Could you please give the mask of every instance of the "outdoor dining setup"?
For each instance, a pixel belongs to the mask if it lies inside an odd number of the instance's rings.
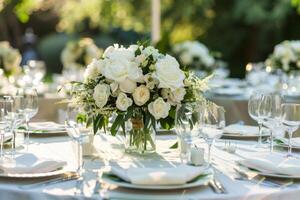
[[[194,1],[178,7],[178,2],[154,0],[149,2],[127,1],[43,1],[22,1],[23,3],[3,0],[0,4],[0,51],[0,199],[105,199],[138,200],[143,199],[182,200],[219,199],[226,200],[279,199],[296,200],[300,198],[300,39],[296,28],[290,36],[280,35],[264,46],[260,42],[254,43],[254,27],[250,33],[251,39],[245,37],[240,47],[231,51],[240,39],[230,34],[218,35],[225,40],[219,49],[212,34],[228,23],[218,21],[222,2]],[[250,12],[259,12],[260,16],[249,14],[245,24],[261,19],[267,5],[275,9],[279,4],[285,7],[291,17],[285,23],[286,27],[299,18],[298,13],[300,2],[294,1],[283,4],[277,1],[263,4],[249,3]],[[232,11],[227,11],[228,17],[233,13],[238,19],[240,10],[245,8],[243,3],[231,2]],[[223,49],[227,37],[237,40]],[[185,20],[176,15],[178,9],[183,9]],[[145,16],[140,9],[149,7],[149,13]],[[241,24],[235,24],[237,30],[244,28]],[[276,17],[268,13],[264,19]],[[12,27],[5,16],[16,26]],[[236,31],[241,38],[244,34]]]

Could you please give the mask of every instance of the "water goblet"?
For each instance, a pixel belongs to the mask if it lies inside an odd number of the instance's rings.
[[[262,134],[263,120],[263,116],[260,114],[262,113],[261,108],[261,104],[263,97],[263,92],[259,91],[257,92],[252,93],[249,99],[248,104],[248,112],[250,117],[258,123],[259,130],[258,145],[257,143],[256,147],[262,147]]]
[[[201,131],[203,137],[208,145],[208,164],[211,165],[211,150],[214,143],[216,139],[220,138],[222,136],[224,128],[225,128],[225,113],[224,108],[213,104],[210,104],[206,106],[204,112],[202,116]]]
[[[292,146],[291,141],[293,133],[300,127],[300,104],[290,103],[285,103],[281,105],[281,120],[282,124],[285,128],[288,133],[289,138],[288,147],[288,152],[287,157],[292,157]]]
[[[201,113],[201,105],[197,103],[183,103],[185,104],[178,105],[176,110],[175,121],[175,127],[178,138],[179,139],[180,155],[181,162],[184,163],[188,162],[189,154],[190,147],[193,142],[198,139],[200,135]]]
[[[20,111],[24,114],[27,131],[26,148],[28,152],[29,141],[30,129],[29,123],[30,119],[34,117],[37,114],[39,105],[38,104],[38,94],[36,89],[31,87],[24,87],[26,88],[19,89],[17,92],[17,96],[21,96],[22,97],[20,100]]]

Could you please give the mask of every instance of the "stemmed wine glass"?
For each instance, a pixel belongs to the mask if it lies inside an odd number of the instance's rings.
[[[11,149],[11,155],[14,156],[15,152],[15,151],[16,131],[17,127],[23,123],[25,119],[24,114],[22,107],[23,101],[23,96],[4,96],[6,104],[7,116],[6,116],[8,120],[10,123],[10,128],[12,132]]]
[[[81,128],[85,125],[82,123],[78,122],[77,118],[79,113],[77,108],[71,105],[68,105],[67,110],[67,117],[65,122],[68,135],[77,143],[77,173],[81,176],[82,173],[83,163],[82,144],[84,137],[88,136],[87,134],[83,134],[81,130]]]
[[[280,121],[281,110],[282,98],[280,94],[276,92],[269,92],[271,93],[266,93],[262,95],[262,98],[260,106],[260,115],[263,119],[263,125],[270,129],[271,130],[270,137],[270,152],[273,152],[273,139],[275,132],[276,134],[276,129],[280,129],[281,119]]]
[[[178,105],[176,110],[175,121],[175,127],[179,140],[180,154],[180,158],[182,163],[186,163],[188,160],[189,154],[189,150],[191,145],[195,140],[199,138],[200,134],[201,114],[204,112],[201,112],[202,108],[201,104],[199,103],[183,103],[185,104]]]
[[[263,92],[255,92],[253,93],[252,93],[249,99],[248,104],[248,112],[251,118],[258,122],[259,130],[259,134],[257,147],[262,147],[262,131],[263,121],[264,119],[262,115],[262,109],[261,105],[263,98]]]
[[[3,157],[3,146],[5,133],[8,131],[9,127],[9,121],[7,119],[7,112],[6,105],[7,107],[6,100],[2,99],[0,101],[0,154],[1,160]]]
[[[290,103],[286,103],[281,105],[281,121],[283,126],[284,126],[288,133],[289,138],[288,147],[289,145],[287,157],[292,157],[292,146],[291,141],[293,133],[300,127],[300,104]]]
[[[223,107],[218,106],[214,104],[210,104],[206,106],[203,114],[202,117],[201,132],[204,138],[208,145],[208,164],[211,165],[211,149],[214,143],[214,141],[222,136],[224,128],[225,128],[225,111]]]
[[[36,89],[31,87],[24,87],[26,88],[19,89],[17,92],[17,96],[21,96],[24,98],[20,99],[21,101],[21,109],[24,114],[25,118],[26,125],[27,131],[26,148],[28,152],[29,139],[30,129],[29,123],[30,119],[34,117],[37,114],[38,110],[38,94]]]

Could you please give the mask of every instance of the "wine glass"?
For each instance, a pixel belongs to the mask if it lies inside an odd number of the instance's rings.
[[[266,93],[262,95],[262,98],[260,106],[260,115],[263,119],[263,125],[270,129],[271,130],[270,137],[270,152],[273,152],[273,141],[274,133],[276,133],[276,129],[280,129],[281,119],[280,121],[281,110],[282,98],[280,94],[276,92],[269,92],[271,93]]]
[[[26,88],[19,89],[17,92],[17,96],[21,96],[22,97],[20,100],[20,111],[24,114],[27,131],[26,148],[28,152],[29,139],[30,129],[29,123],[30,119],[34,117],[37,114],[38,110],[38,94],[36,89],[31,87],[24,87]]]
[[[22,107],[23,100],[23,96],[4,96],[6,102],[7,118],[10,122],[10,128],[12,132],[11,147],[11,154],[13,157],[15,153],[15,149],[16,131],[17,127],[21,125],[25,119],[24,114]]]
[[[264,119],[262,115],[261,105],[263,97],[263,92],[256,92],[252,93],[249,99],[248,104],[248,112],[251,118],[258,122],[259,130],[259,134],[257,147],[262,147],[262,131],[263,119]]]
[[[201,114],[202,107],[201,104],[197,103],[183,103],[185,104],[178,105],[176,109],[175,120],[175,127],[179,140],[180,154],[180,158],[182,163],[186,163],[188,160],[189,154],[189,150],[191,145],[195,140],[199,138],[200,134]]]
[[[288,132],[289,140],[288,144],[289,144],[287,157],[292,157],[292,146],[291,141],[293,133],[300,127],[300,104],[290,103],[285,103],[281,105],[281,120],[282,124]]]
[[[208,145],[208,164],[211,165],[211,149],[214,143],[214,141],[222,136],[224,128],[225,128],[225,111],[223,107],[218,106],[214,104],[208,104],[205,108],[204,112],[202,117],[201,132],[204,138]]]
[[[67,110],[67,115],[65,123],[66,125],[66,129],[68,134],[72,139],[72,140],[76,141],[77,145],[77,172],[81,177],[82,171],[83,162],[82,143],[84,137],[88,136],[87,134],[83,134],[81,130],[82,127],[84,127],[84,124],[78,121],[78,118],[77,118],[79,114],[78,108],[74,107],[76,106],[68,105]]]
[[[7,112],[6,105],[7,107],[6,100],[2,99],[0,101],[0,154],[1,160],[3,157],[3,146],[5,133],[8,131],[10,124],[8,120],[7,119]]]

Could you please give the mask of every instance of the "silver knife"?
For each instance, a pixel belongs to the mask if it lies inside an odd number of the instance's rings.
[[[33,188],[46,186],[54,184],[68,181],[75,180],[79,178],[79,175],[76,173],[69,173],[69,174],[49,180],[44,181],[42,182],[31,184],[19,186],[19,188],[24,189],[33,189]]]
[[[213,181],[218,189],[222,192],[220,193],[226,194],[224,193],[228,193],[226,189],[220,181],[215,177],[214,177]]]

